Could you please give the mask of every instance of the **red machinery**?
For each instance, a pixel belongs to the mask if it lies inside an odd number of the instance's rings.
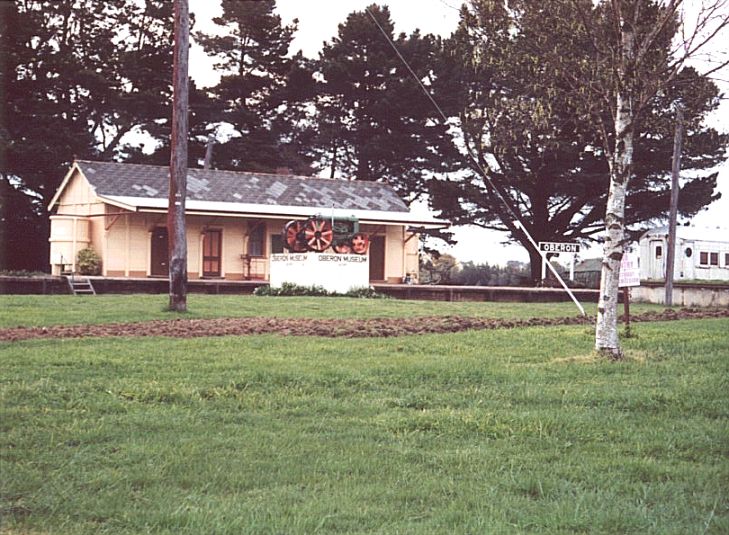
[[[323,252],[330,247],[337,253],[345,253],[366,254],[369,247],[369,236],[359,232],[359,223],[356,218],[338,219],[326,219],[319,216],[315,216],[305,220],[294,220],[287,223],[283,231],[283,238],[284,246],[288,251],[297,253],[306,251]]]

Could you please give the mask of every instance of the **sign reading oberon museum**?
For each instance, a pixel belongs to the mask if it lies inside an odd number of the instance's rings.
[[[291,283],[302,286],[320,286],[331,292],[345,293],[353,289],[369,287],[369,259],[368,255],[348,254],[336,254],[307,252],[303,253],[272,254],[270,258],[270,287],[275,288],[281,287],[283,283]]]

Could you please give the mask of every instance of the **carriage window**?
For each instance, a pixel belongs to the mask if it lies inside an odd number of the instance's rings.
[[[688,259],[689,258],[692,256],[692,252],[693,252],[691,248],[690,247],[685,249],[685,255]]]
[[[662,256],[662,246],[656,246],[655,253],[656,258],[661,258]]]
[[[725,260],[724,265],[725,267],[729,267],[729,253],[725,253]]]
[[[709,253],[707,252],[700,252],[700,257],[699,264],[702,265],[708,265],[709,263]]]
[[[719,264],[719,253],[717,252],[711,252],[710,255],[710,265],[714,266],[718,266]]]

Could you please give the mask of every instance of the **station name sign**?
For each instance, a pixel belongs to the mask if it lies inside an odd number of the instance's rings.
[[[576,253],[580,252],[580,245],[575,243],[559,242],[539,242],[539,250],[543,252],[556,253]]]

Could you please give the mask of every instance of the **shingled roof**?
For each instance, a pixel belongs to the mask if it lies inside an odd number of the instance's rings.
[[[223,212],[232,214],[307,215],[330,212],[339,216],[356,216],[362,219],[407,223],[412,225],[447,226],[448,222],[428,216],[415,216],[390,185],[375,182],[353,181],[249,172],[210,170],[190,168],[187,177],[187,209],[191,214],[196,211]],[[72,171],[77,168],[86,179],[100,199],[127,209],[146,211],[166,210],[168,199],[169,168],[164,166],[76,160]],[[51,203],[52,209],[65,185],[65,181]]]
[[[282,206],[299,206],[404,212],[409,209],[390,186],[375,182],[351,181],[258,173],[197,169],[189,169],[187,180],[187,200],[193,200],[241,203]],[[160,166],[86,161],[76,161],[82,172],[99,196],[118,196],[168,199],[169,168]]]

